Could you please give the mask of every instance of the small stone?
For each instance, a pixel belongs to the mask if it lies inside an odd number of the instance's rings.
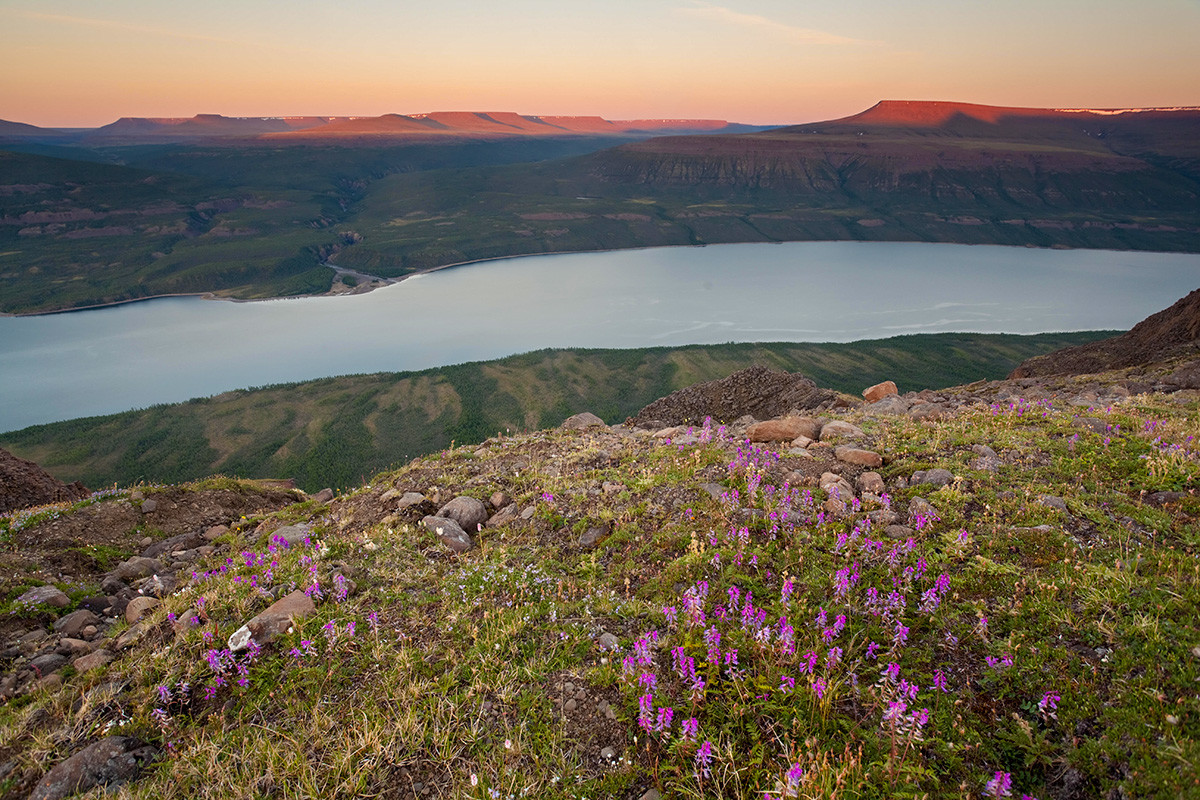
[[[64,608],[70,605],[70,598],[57,587],[50,585],[36,587],[25,592],[17,598],[17,603],[30,606],[40,604],[58,608]]]
[[[455,552],[462,553],[471,550],[473,546],[472,540],[456,521],[448,518],[430,515],[422,518],[422,524],[439,538],[444,545]]]
[[[606,528],[594,526],[589,528],[580,536],[579,545],[585,548],[593,548],[607,532]]]
[[[902,525],[894,524],[886,526],[885,532],[888,537],[897,540],[906,540],[914,535],[914,529]]]
[[[143,514],[147,514],[155,512],[158,506],[158,501],[153,499],[147,499],[142,502],[140,508]]]
[[[611,705],[606,708],[604,713],[606,718],[609,720],[616,720],[617,716],[614,709]]]
[[[874,385],[862,391],[862,396],[867,403],[874,403],[888,396],[893,396],[898,394],[898,390],[897,386],[894,382],[889,380]]]
[[[602,633],[597,641],[599,648],[606,651],[614,651],[619,650],[620,646],[618,638],[613,634],[609,632]]]
[[[657,789],[651,788],[644,793],[638,800],[661,800],[661,795]]]
[[[928,420],[933,421],[943,418],[946,414],[945,408],[939,404],[933,403],[925,403],[916,405],[909,410],[909,416],[918,420]]]
[[[914,525],[918,523],[918,518],[923,518],[927,521],[931,520],[940,519],[937,509],[925,499],[921,497],[914,497],[910,500],[908,509],[910,522]]]
[[[177,584],[176,578],[168,574],[166,575],[154,575],[149,578],[141,585],[140,590],[144,595],[159,598],[163,598],[171,594],[174,590]]]
[[[93,647],[88,641],[67,637],[60,640],[58,650],[61,654],[69,657],[76,656],[85,655],[93,651]]]
[[[110,736],[87,747],[58,764],[42,778],[29,796],[29,800],[59,800],[73,794],[85,792],[98,785],[122,784],[136,777],[142,765],[153,759],[156,752],[153,748],[143,746],[140,741],[128,737]]]
[[[972,446],[972,451],[976,454],[988,458],[998,458],[996,451],[987,445],[977,444]]]
[[[98,628],[94,625],[87,625],[81,630],[80,635],[85,639],[90,640],[98,634]]]
[[[29,666],[32,667],[37,675],[42,676],[47,675],[57,670],[67,663],[67,657],[56,653],[47,653],[38,656],[30,660]]]
[[[909,401],[897,395],[889,395],[876,402],[872,403],[863,407],[863,412],[871,416],[888,415],[902,415],[910,410],[910,406]]]
[[[1191,653],[1195,658],[1200,659],[1200,646],[1192,647]]]
[[[157,560],[138,556],[130,559],[118,565],[108,576],[117,580],[127,582],[151,576],[158,573],[167,571],[165,566]]]
[[[144,623],[139,622],[120,634],[111,646],[118,650],[123,650],[133,646],[143,638],[146,631]]]
[[[60,673],[53,673],[41,679],[38,683],[38,689],[45,691],[54,691],[60,688],[63,684],[63,679]]]
[[[125,618],[128,623],[133,624],[141,620],[149,611],[162,604],[157,598],[146,596],[140,596],[131,600],[126,607],[125,612]]]
[[[535,513],[535,508],[532,506],[530,506],[525,509],[519,515],[521,519],[526,521],[531,520]]]
[[[616,757],[616,752],[614,748],[610,746],[606,746],[600,752],[600,758],[606,761],[613,761]]]
[[[564,705],[564,710],[567,712],[574,712],[578,707],[577,701],[572,698],[566,701]]]
[[[565,695],[571,695],[575,690],[575,685],[571,682],[566,682],[563,686],[563,691]]]
[[[502,491],[496,491],[490,495],[489,502],[492,507],[497,510],[501,509],[511,504],[512,500],[508,494]]]
[[[320,503],[328,503],[334,499],[334,493],[332,489],[327,487],[314,494],[309,497],[310,500]]]
[[[516,503],[511,503],[490,516],[484,526],[490,528],[506,525],[514,521],[518,516],[518,507]]]
[[[1042,494],[1037,496],[1037,502],[1042,505],[1059,511],[1063,513],[1068,513],[1068,508],[1065,502],[1061,497],[1046,494]]]
[[[776,419],[768,420],[750,425],[745,435],[753,442],[767,442],[784,441],[791,442],[800,437],[815,439],[821,428],[821,422],[810,418],[795,416],[789,416]]]
[[[106,665],[113,660],[113,655],[106,650],[101,649],[75,659],[72,665],[78,673],[84,673]]]
[[[423,503],[426,499],[424,495],[420,493],[411,491],[403,494],[400,498],[397,504],[398,511]]]
[[[48,638],[49,634],[44,629],[38,628],[19,637],[18,642],[24,645],[34,645]]]

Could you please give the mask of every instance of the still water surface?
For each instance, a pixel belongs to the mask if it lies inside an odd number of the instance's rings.
[[[0,430],[210,395],[231,389],[351,373],[413,370],[552,347],[633,347],[745,341],[848,341],[905,334],[954,331],[1022,333],[1127,328],[1200,286],[1200,255],[903,243],[740,244],[514,258],[450,269],[413,278],[366,295],[238,303],[172,298],[42,317],[0,318]]]

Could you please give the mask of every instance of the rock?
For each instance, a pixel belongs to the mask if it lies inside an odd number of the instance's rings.
[[[840,461],[854,465],[870,467],[878,467],[882,465],[883,461],[881,456],[877,452],[843,445],[835,448],[835,457]]]
[[[180,638],[186,635],[192,629],[202,623],[198,614],[194,611],[189,610],[176,618],[171,624],[175,637]]]
[[[526,521],[530,520],[534,515],[536,511],[535,506],[529,506],[520,512],[520,518]]]
[[[311,533],[310,527],[306,525],[288,525],[276,529],[270,536],[270,542],[285,544],[288,548],[301,544],[310,537]]]
[[[77,637],[85,626],[98,623],[99,619],[95,613],[84,609],[81,609],[61,617],[53,625],[55,632],[67,637]]]
[[[930,503],[922,497],[913,497],[909,502],[909,517],[910,523],[916,527],[922,527],[919,520],[923,519],[927,522],[933,520],[940,519],[937,509]]]
[[[578,705],[577,701],[572,698],[566,701],[564,705],[564,711],[569,712],[573,712],[577,709]]]
[[[95,596],[82,599],[79,604],[80,608],[88,610],[98,614],[103,613],[106,608],[110,605],[109,599],[105,596]]]
[[[153,575],[162,572],[166,572],[168,568],[156,559],[141,557],[133,557],[117,566],[108,576],[119,581],[128,582]]]
[[[215,540],[229,531],[228,525],[215,525],[210,527],[204,532],[203,537],[205,540],[210,542]]]
[[[1200,646],[1192,647],[1191,653],[1195,658],[1200,659]]]
[[[912,476],[911,485],[930,485],[938,487],[946,486],[953,482],[954,478],[953,474],[948,470],[941,468],[937,468],[926,471],[919,471]]]
[[[57,670],[67,663],[67,657],[57,653],[52,652],[37,656],[29,661],[29,666],[34,669],[38,676],[45,676]]]
[[[600,649],[606,651],[618,651],[620,648],[619,640],[615,635],[609,632],[605,632],[599,636],[597,643]]]
[[[651,788],[641,795],[640,800],[661,800],[661,794],[657,789]]]
[[[400,498],[397,504],[397,510],[403,510],[423,503],[427,500],[423,494],[416,492],[406,492]]]
[[[1064,513],[1070,513],[1065,502],[1061,497],[1046,494],[1042,494],[1037,496],[1037,502],[1042,505],[1049,507]]]
[[[304,591],[296,590],[282,598],[254,617],[230,636],[227,643],[230,651],[237,652],[247,647],[251,638],[260,646],[265,646],[288,631],[293,625],[295,621],[303,619],[315,612],[315,606],[312,600]]]
[[[886,415],[901,415],[909,411],[910,404],[909,401],[897,395],[889,395],[878,401],[862,407],[863,412],[871,416]]]
[[[456,521],[445,517],[433,516],[427,516],[422,519],[422,524],[439,538],[443,544],[455,552],[462,553],[471,550],[473,546],[472,540]]]
[[[1189,495],[1185,493],[1176,491],[1161,491],[1152,493],[1146,496],[1146,502],[1157,506],[1161,506],[1173,503],[1177,503]]]
[[[57,673],[52,673],[39,680],[37,686],[41,690],[51,692],[61,688],[63,681],[61,674]]]
[[[874,403],[888,396],[894,396],[898,394],[898,389],[895,383],[889,380],[874,385],[862,391],[862,396],[867,403]]]
[[[495,513],[485,522],[485,527],[496,527],[505,525],[510,523],[518,517],[518,507],[516,503],[511,503],[506,506]]]
[[[812,438],[804,435],[800,435],[791,441],[791,445],[793,448],[806,449],[812,445],[816,441]]]
[[[844,439],[854,439],[866,437],[864,431],[860,428],[848,422],[840,420],[834,420],[822,426],[819,436],[819,441],[823,442],[834,441]]]
[[[161,604],[161,601],[153,597],[145,596],[141,596],[130,601],[126,607],[125,612],[125,618],[128,623],[133,624],[138,622],[151,610]]]
[[[589,528],[580,536],[579,541],[580,546],[586,548],[592,548],[606,535],[607,531],[604,527],[593,526]]]
[[[101,590],[110,596],[115,595],[129,588],[126,583],[110,575],[106,575],[102,580],[101,585]]]
[[[467,496],[459,496],[444,505],[434,516],[450,519],[456,522],[463,531],[477,531],[481,525],[488,520],[488,515],[485,505],[478,499]]]
[[[489,502],[493,509],[499,510],[511,504],[512,500],[508,494],[502,491],[496,491],[490,495]]]
[[[334,493],[332,489],[327,487],[312,495],[307,499],[320,503],[328,503],[334,499]]]
[[[616,757],[616,752],[614,748],[610,746],[606,746],[600,752],[600,758],[606,761],[613,761]]]
[[[44,629],[38,628],[23,635],[18,638],[18,642],[23,645],[34,645],[48,638],[50,636]]]
[[[946,416],[946,409],[942,405],[934,403],[925,403],[913,406],[908,412],[909,416],[918,420],[939,420]]]
[[[782,418],[769,420],[752,424],[747,431],[747,437],[752,441],[785,441],[792,442],[802,437],[813,441],[818,437],[823,426],[821,421],[809,417],[797,416],[787,416]]]
[[[888,537],[897,540],[906,540],[914,535],[914,531],[911,527],[895,524],[886,526],[885,532]]]
[[[1074,419],[1074,426],[1102,435],[1106,433],[1108,429],[1108,423],[1094,417],[1088,417],[1078,417]]]
[[[77,658],[71,663],[78,673],[84,673],[105,666],[113,660],[113,655],[107,650],[101,649]]]
[[[144,637],[146,630],[144,623],[139,622],[120,634],[112,645],[117,650],[123,650],[135,645]]]
[[[847,480],[841,476],[831,472],[827,472],[822,474],[819,480],[819,487],[831,496],[836,493],[839,499],[843,501],[849,501],[854,495],[854,490]]]
[[[70,598],[57,587],[50,585],[36,587],[25,592],[17,598],[17,603],[28,606],[39,605],[45,605],[57,608],[66,608],[70,603]]]
[[[16,510],[58,502],[79,500],[88,496],[88,490],[78,483],[67,485],[56,479],[34,462],[19,458],[0,448],[0,515]]]
[[[76,657],[87,654],[93,651],[93,646],[88,642],[82,639],[64,637],[59,642],[57,652],[68,657]]]
[[[885,490],[884,480],[878,472],[870,471],[860,474],[856,480],[856,488],[861,492],[866,492],[877,495],[882,494]]]
[[[140,505],[140,509],[143,514],[147,514],[155,512],[158,506],[158,501],[154,499],[144,499]]]
[[[558,427],[565,430],[584,430],[590,428],[604,428],[608,427],[601,418],[589,412],[583,412],[569,417]]]
[[[882,528],[886,528],[899,522],[900,518],[899,514],[889,509],[879,509],[868,513],[867,518],[871,521],[872,525]]]
[[[980,444],[972,445],[971,451],[982,457],[998,459],[998,454],[989,446]]]
[[[168,574],[166,575],[155,575],[150,577],[141,585],[140,590],[143,594],[153,597],[162,598],[169,596],[175,589],[177,585],[177,581],[174,576]],[[195,551],[187,551],[190,553],[195,553]],[[185,560],[195,560],[193,558]]]
[[[118,736],[110,736],[87,747],[58,764],[43,777],[29,796],[29,800],[59,800],[72,794],[84,792],[98,785],[109,786],[119,785],[135,778],[143,765],[152,760],[156,752],[153,748],[144,746],[136,739]]]

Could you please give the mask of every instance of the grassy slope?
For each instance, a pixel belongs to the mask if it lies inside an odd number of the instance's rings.
[[[15,765],[0,794],[106,732],[140,736],[163,749],[161,762],[120,792],[133,798],[425,796],[479,798],[638,797],[652,786],[671,798],[784,796],[790,773],[802,798],[980,798],[997,777],[1010,779],[1013,797],[1192,797],[1200,783],[1200,660],[1190,651],[1200,640],[1196,496],[1160,508],[1143,502],[1147,492],[1198,486],[1195,399],[1142,395],[1095,414],[1111,427],[1107,436],[1078,426],[1075,406],[1011,401],[931,424],[893,416],[862,420],[870,446],[884,455],[891,507],[907,517],[920,494],[939,511],[916,522],[907,542],[823,513],[820,489],[783,485],[788,471],[807,463],[722,441],[680,446],[609,435],[557,431],[503,438],[416,461],[329,507],[284,512],[280,520],[314,519],[315,548],[268,549],[267,532],[280,523],[243,518],[220,542],[236,559],[220,554],[142,625],[142,639],[109,665],[0,706],[0,740]],[[454,556],[417,522],[421,512],[395,513],[396,494],[438,488],[444,497],[507,492],[532,518],[478,533],[474,551]],[[232,630],[271,601],[263,590],[310,585],[316,579],[328,594],[314,613],[255,659],[240,657],[215,676],[205,660]],[[956,475],[950,487],[897,488],[896,479],[936,465]],[[974,467],[976,444],[1000,453],[998,472]],[[356,592],[338,599],[330,573],[352,574]],[[703,687],[680,678],[677,653],[691,660]],[[603,631],[616,635],[623,651],[605,654],[596,644]],[[607,531],[593,548],[579,545],[580,533],[596,525]],[[166,621],[199,612],[198,623],[176,635]],[[1064,499],[1066,513],[1036,502],[1043,493]],[[639,725],[639,702],[649,693],[648,730]],[[722,502],[701,488],[711,482],[730,493]]]
[[[895,379],[903,391],[1004,377],[1017,363],[1032,356],[1109,335],[1102,332],[1029,336],[950,334],[911,336],[846,344],[738,344],[633,350],[552,350],[414,373],[353,376],[227,393],[220,396],[103,417],[79,419],[0,434],[0,446],[43,465],[63,481],[81,480],[91,487],[139,481],[177,482],[216,473],[254,477],[292,477],[306,490],[354,485],[367,475],[401,461],[458,443],[478,442],[498,431],[534,429],[556,424],[571,414],[588,410],[611,422],[621,421],[655,399],[692,383],[722,377],[754,363],[805,374],[824,386],[855,394],[879,380]]]

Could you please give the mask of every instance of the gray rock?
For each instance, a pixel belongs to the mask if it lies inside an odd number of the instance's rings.
[[[427,516],[422,519],[422,524],[439,538],[443,544],[455,552],[462,553],[471,550],[473,546],[472,540],[456,521],[450,518],[434,516]]]
[[[177,581],[174,576],[168,574],[166,575],[155,575],[150,577],[141,585],[140,590],[143,594],[151,597],[162,598],[169,596],[175,589],[177,585]],[[188,551],[194,553],[197,551]]]
[[[1042,494],[1037,496],[1037,502],[1042,505],[1049,507],[1064,513],[1070,513],[1065,502],[1061,497],[1046,494]]]
[[[616,651],[620,649],[619,639],[609,631],[601,634],[597,641],[598,645],[601,650],[612,651]]]
[[[471,532],[475,531],[488,520],[488,513],[483,502],[475,498],[467,496],[459,496],[445,504],[434,516],[450,519],[456,522],[464,532]]]
[[[88,642],[82,639],[65,637],[60,640],[56,652],[67,657],[76,657],[87,654],[93,651],[93,646]]]
[[[66,664],[68,660],[66,656],[53,652],[37,656],[30,660],[29,666],[33,668],[38,676],[44,676],[54,672]]]
[[[150,545],[140,554],[146,558],[158,558],[163,555],[199,546],[206,543],[205,535],[196,531],[171,537]]]
[[[908,411],[908,415],[914,419],[921,420],[937,420],[946,416],[946,410],[942,405],[935,403],[922,403],[913,405]]]
[[[874,416],[881,415],[901,415],[908,411],[910,406],[909,401],[897,395],[893,394],[885,397],[877,401],[864,406],[861,410],[866,414]]]
[[[327,487],[314,494],[309,497],[310,500],[320,503],[328,503],[334,499],[334,493],[332,489]]]
[[[282,543],[286,544],[288,548],[301,544],[311,536],[311,528],[306,525],[288,525],[277,529],[269,536],[272,543]]]
[[[84,627],[97,623],[99,619],[95,613],[84,609],[81,609],[61,617],[53,625],[55,632],[68,637],[78,637]]]
[[[1102,420],[1097,418],[1084,416],[1075,418],[1074,423],[1075,426],[1098,434],[1105,434],[1108,428],[1108,424]]]
[[[405,492],[400,498],[397,504],[397,508],[401,510],[424,503],[426,499],[423,494],[416,492]]]
[[[157,510],[158,505],[158,501],[154,499],[144,499],[139,507],[144,514],[152,513]]]
[[[126,630],[118,636],[111,646],[119,651],[124,650],[137,644],[146,634],[146,628],[144,623],[139,622]]]
[[[601,418],[589,412],[584,412],[568,417],[559,427],[566,430],[584,430],[590,428],[606,428],[607,426]]]
[[[251,638],[260,646],[265,646],[287,632],[293,625],[294,621],[303,619],[315,612],[315,604],[305,592],[298,590],[285,596],[254,617],[230,636],[227,645],[231,651],[237,652],[247,647]]]
[[[914,535],[914,530],[910,527],[894,524],[886,527],[885,532],[888,537],[897,540],[906,540]]]
[[[938,487],[946,486],[953,482],[954,478],[953,474],[948,470],[940,468],[937,468],[926,471],[919,471],[912,476],[912,485],[930,485]]]
[[[976,454],[983,457],[997,459],[999,455],[992,448],[986,445],[978,444],[972,446],[972,451]]]
[[[616,757],[616,752],[614,748],[610,746],[607,746],[602,749],[600,753],[600,758],[606,761],[613,761]]]
[[[834,420],[823,425],[820,431],[819,441],[826,442],[844,439],[857,439],[865,437],[865,433],[861,428],[843,420]]]
[[[534,515],[536,511],[535,506],[530,506],[520,512],[520,518],[526,521],[530,520]]]
[[[18,603],[30,606],[40,604],[58,608],[66,608],[70,603],[70,599],[66,594],[56,587],[51,585],[46,585],[33,588],[25,592],[16,599]]]
[[[166,572],[167,568],[158,560],[139,556],[131,558],[117,566],[108,576],[116,580],[128,583],[128,582],[153,575],[162,572]]]
[[[909,519],[911,523],[915,525],[918,517],[923,517],[927,520],[931,520],[940,518],[937,509],[933,505],[923,498],[919,497],[913,497],[909,503]]]
[[[493,509],[498,510],[508,506],[512,503],[512,498],[506,493],[502,491],[496,491],[490,495],[489,502]]]
[[[602,527],[594,526],[589,528],[580,536],[579,543],[583,548],[593,548],[608,531]]]
[[[856,466],[877,467],[882,466],[882,457],[876,452],[864,449],[843,445],[835,448],[835,457],[840,461]]]
[[[661,794],[657,789],[651,788],[644,793],[638,800],[661,800]]]
[[[725,487],[715,483],[700,483],[699,488],[715,500],[719,500],[726,491]]]
[[[513,522],[518,516],[518,507],[516,503],[511,503],[502,508],[490,517],[484,525],[489,528],[502,526]]]
[[[215,540],[229,531],[228,525],[216,525],[210,527],[204,532],[203,537],[205,540],[210,542]]]
[[[130,737],[111,736],[92,744],[58,764],[45,775],[29,796],[29,800],[60,800],[72,794],[84,792],[98,785],[111,786],[119,785],[135,778],[143,765],[153,759],[157,752],[154,748],[145,746],[139,741]]]
[[[886,528],[899,522],[900,518],[899,514],[889,509],[879,509],[868,513],[867,517],[871,522],[873,526]]]

